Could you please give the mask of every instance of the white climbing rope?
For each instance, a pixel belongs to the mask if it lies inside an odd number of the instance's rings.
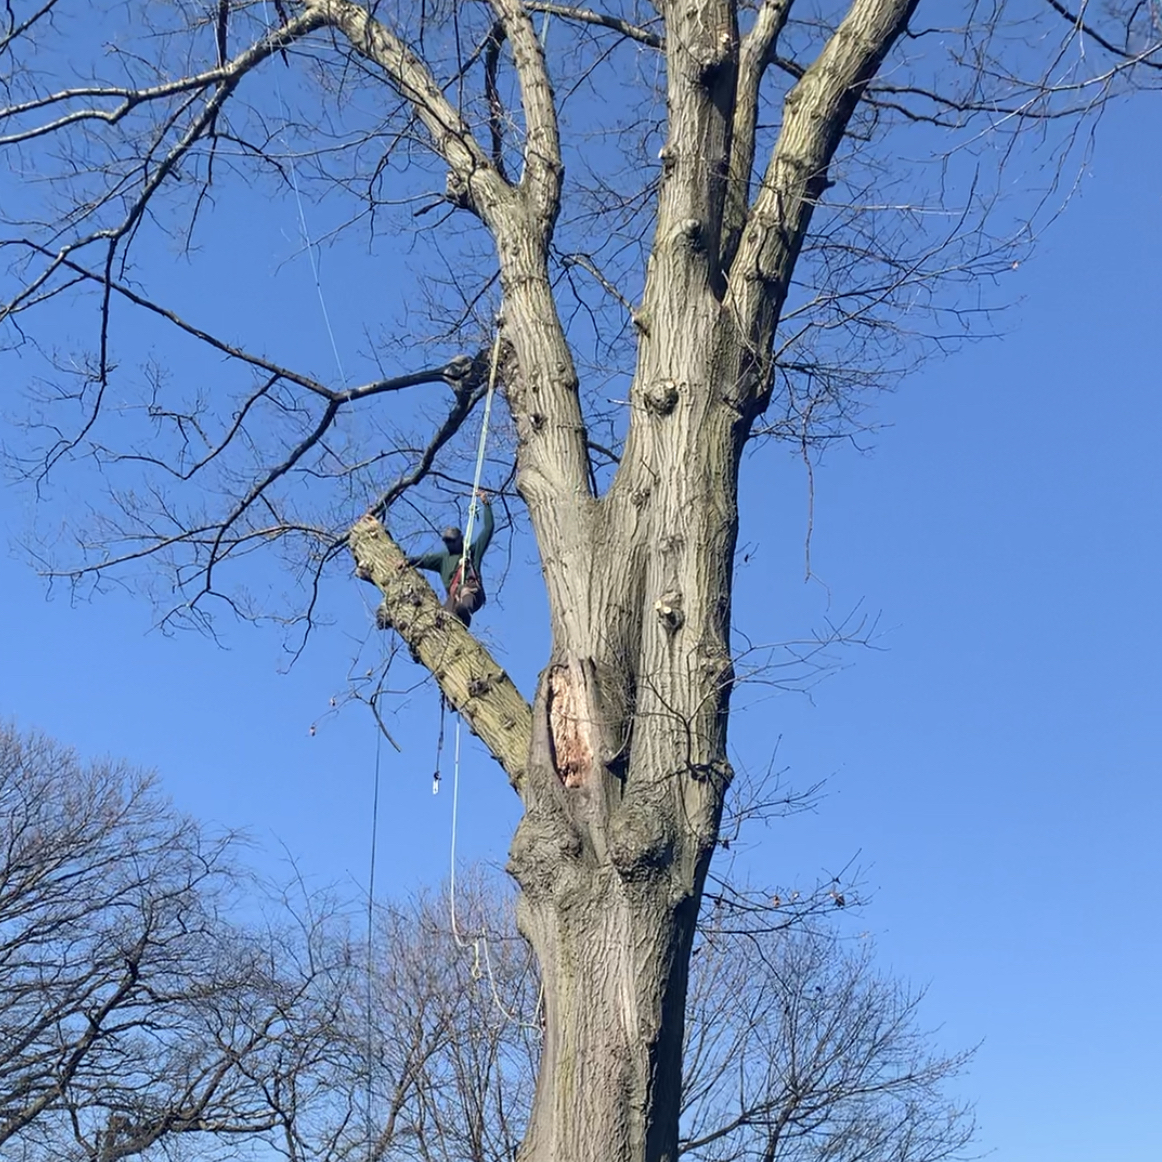
[[[459,576],[462,585],[465,579],[470,552],[470,547],[478,504],[478,495],[482,473],[491,413],[498,371],[502,331],[498,324],[492,351],[488,385],[478,447],[466,529],[464,534]]]
[[[488,385],[478,447],[467,525],[463,539],[462,555],[459,570],[460,583],[464,584],[477,505],[477,496],[484,462],[491,410],[498,370],[502,328],[498,324],[492,350]],[[450,846],[449,900],[452,934],[457,945],[462,948],[474,947],[477,958],[473,971],[475,977],[479,967],[479,947],[461,938],[457,922],[455,902],[456,852],[458,811],[458,798],[461,746],[461,720],[457,713],[455,733],[454,754],[453,795]]]
[[[487,930],[482,930],[474,936],[461,932],[456,910],[456,876],[459,790],[461,755],[461,719],[457,714],[454,747],[452,809],[449,868],[449,905],[452,937],[458,948],[473,951],[472,975],[474,979],[487,978],[493,1002],[505,1019],[530,1028],[540,1029],[538,1021],[524,1021],[506,1007],[499,993],[492,962]],[[493,344],[488,385],[477,453],[472,492],[460,566],[460,578],[465,578],[478,503],[478,497],[498,372],[502,332],[499,324]],[[542,1002],[538,999],[538,1012]]]

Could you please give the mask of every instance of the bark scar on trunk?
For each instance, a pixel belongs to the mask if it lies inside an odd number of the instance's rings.
[[[554,767],[565,788],[576,788],[582,786],[587,771],[591,769],[593,756],[587,733],[583,728],[581,711],[583,701],[567,668],[558,666],[549,673],[548,698],[549,737]]]

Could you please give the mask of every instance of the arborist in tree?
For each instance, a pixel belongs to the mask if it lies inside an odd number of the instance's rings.
[[[472,615],[482,607],[486,599],[480,576],[480,565],[492,537],[494,522],[489,496],[481,490],[478,495],[483,505],[482,525],[465,555],[463,533],[458,527],[447,527],[441,535],[445,550],[408,557],[408,563],[413,567],[438,572],[447,591],[445,607],[456,615],[466,627],[470,625]]]

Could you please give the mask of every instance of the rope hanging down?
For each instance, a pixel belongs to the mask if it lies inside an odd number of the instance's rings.
[[[471,949],[474,957],[472,974],[475,979],[487,977],[494,1004],[506,1020],[533,1028],[540,1028],[536,1024],[523,1021],[506,1007],[499,993],[492,963],[487,932],[482,931],[474,937],[461,933],[456,912],[456,860],[461,744],[461,720],[457,715],[454,742],[452,810],[449,867],[449,900],[451,931],[455,944],[462,949]],[[498,372],[502,332],[498,324],[492,351],[490,372],[476,460],[472,492],[460,566],[460,576],[465,577],[467,568],[477,507],[491,413]],[[442,698],[440,742],[442,746],[443,728],[443,702]],[[438,790],[439,762],[432,791]]]
[[[526,1021],[507,1007],[499,992],[491,956],[487,929],[483,929],[475,936],[461,933],[456,915],[456,850],[461,742],[460,721],[457,717],[455,740],[453,786],[453,800],[450,849],[449,890],[450,927],[454,942],[461,950],[471,950],[473,955],[472,976],[473,980],[487,979],[493,1003],[505,1020],[529,1029],[540,1030],[539,1019]],[[543,1001],[543,981],[536,1008],[539,1014]]]
[[[484,411],[478,444],[471,498],[460,563],[453,578],[467,579],[473,531],[478,503],[478,497],[489,428],[492,404],[498,375],[501,329],[498,325],[491,356],[490,369]],[[447,699],[441,691],[440,700],[440,721],[432,786],[432,793],[437,795],[442,775],[441,767]],[[459,720],[457,720],[457,755],[459,743]]]
[[[467,525],[463,539],[463,547],[460,566],[460,577],[466,577],[471,544],[478,503],[478,496],[489,428],[491,412],[498,372],[502,330],[498,324],[492,351],[490,370],[483,417],[478,445],[472,491],[469,506]]]

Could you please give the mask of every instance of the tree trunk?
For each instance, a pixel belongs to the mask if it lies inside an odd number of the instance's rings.
[[[626,452],[637,464],[595,508],[595,545],[584,583],[567,590],[586,593],[585,607],[553,606],[555,658],[541,678],[533,713],[532,747],[523,794],[527,811],[514,840],[509,867],[522,889],[519,924],[538,955],[545,987],[545,1040],[535,1106],[521,1157],[544,1162],[676,1159],[686,985],[692,937],[730,775],[726,754],[727,709],[732,678],[728,638],[732,564],[737,525],[734,501],[741,430],[739,415],[708,384],[738,382],[739,352],[720,341],[720,306],[709,298],[710,308],[694,321],[687,310],[654,322],[656,342],[643,342],[642,368],[630,399],[648,415]],[[664,366],[654,367],[651,352],[665,352]]]
[[[525,890],[519,914],[521,929],[535,949],[541,967],[545,999],[545,1037],[533,1111],[521,1154],[521,1158],[587,1160],[676,1159],[683,1024],[688,960],[697,910],[696,893],[675,900],[666,876],[628,882],[610,867],[561,870],[561,882],[549,897]]]
[[[866,83],[906,24],[916,0],[855,0],[843,22],[786,98],[779,138],[754,201],[748,199],[762,78],[789,6],[769,0],[743,39],[732,0],[665,6],[668,137],[663,149],[654,238],[641,303],[632,316],[639,338],[624,450],[614,482],[603,497],[594,496],[577,374],[553,294],[548,257],[563,175],[552,86],[527,9],[515,0],[490,0],[511,44],[525,119],[525,169],[518,184],[510,185],[406,47],[344,0],[311,0],[339,17],[354,44],[397,78],[450,164],[449,195],[483,220],[496,241],[507,343],[505,394],[517,433],[517,482],[536,536],[549,604],[554,649],[528,716],[510,710],[484,659],[456,644],[467,631],[453,625],[410,637],[411,615],[391,617],[418,657],[458,657],[458,672],[440,684],[505,767],[526,808],[511,847],[509,870],[522,888],[518,921],[538,956],[544,983],[545,1037],[534,1107],[521,1153],[522,1162],[671,1162],[676,1158],[686,989],[692,936],[731,774],[727,758],[727,719],[732,680],[730,621],[740,455],[752,423],[769,400],[773,333],[814,206],[827,185],[827,169]],[[456,692],[479,690],[484,675],[487,698],[467,701]],[[384,572],[366,571],[383,589]]]

